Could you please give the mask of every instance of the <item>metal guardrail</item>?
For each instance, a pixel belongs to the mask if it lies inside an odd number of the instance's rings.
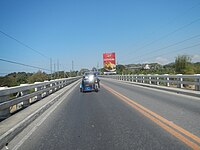
[[[151,84],[158,85],[170,86],[180,88],[187,88],[192,89],[198,91],[200,91],[200,74],[192,75],[181,75],[183,74],[171,75],[165,74],[163,75],[104,75],[103,77],[109,78],[126,81],[141,83]]]
[[[81,78],[79,77],[74,77],[72,78],[59,79],[55,80],[41,82],[37,82],[33,84],[23,84],[19,86],[13,87],[8,88],[6,87],[0,89],[0,120],[4,119],[8,117],[13,113],[22,109],[29,106],[30,105],[35,102],[42,99],[47,96],[53,93],[75,81]]]

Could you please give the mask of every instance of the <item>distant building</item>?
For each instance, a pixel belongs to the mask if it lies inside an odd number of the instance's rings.
[[[149,70],[150,68],[150,67],[147,63],[144,67],[145,70]]]

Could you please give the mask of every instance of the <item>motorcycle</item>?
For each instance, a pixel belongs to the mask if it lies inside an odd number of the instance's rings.
[[[80,85],[80,92],[93,91],[98,92],[99,90],[99,86],[98,81],[95,77],[94,79],[94,75],[90,75],[88,76],[84,76],[82,80],[82,83]]]

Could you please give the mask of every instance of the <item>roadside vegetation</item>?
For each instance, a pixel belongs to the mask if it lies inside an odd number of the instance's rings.
[[[141,64],[117,65],[117,74],[200,74],[200,62],[194,63],[191,62],[191,57],[190,57],[186,55],[181,55],[176,57],[175,62],[165,65],[161,65],[157,63],[150,63],[148,69],[144,69],[146,64]],[[29,83],[30,84],[36,82],[42,82],[46,80],[56,79],[63,78],[73,77],[78,75],[82,75],[85,71],[90,71],[87,69],[81,69],[78,73],[78,71],[65,72],[63,71],[56,72],[51,75],[41,71],[39,71],[35,73],[17,72],[11,73],[5,76],[1,77],[0,78],[0,87],[6,86],[10,87],[15,86],[17,86],[21,84],[25,84]],[[98,70],[103,73],[105,69],[101,68],[103,69]]]
[[[145,69],[145,65],[148,65],[146,64],[137,64],[121,65],[117,65],[117,74],[200,74],[200,62],[192,63],[191,61],[191,57],[186,55],[181,55],[176,57],[175,62],[169,64],[163,65],[161,65],[157,63],[152,63],[148,64],[149,68],[147,69]],[[102,69],[101,71],[103,72],[104,70]]]
[[[35,73],[17,72],[11,73],[5,76],[1,77],[0,78],[0,87],[9,86],[7,87],[17,86],[21,84],[30,84],[36,82],[42,82],[46,80],[57,79],[62,78],[73,77],[77,75],[78,71],[68,72],[61,71],[53,73],[52,75],[41,71],[39,71]]]

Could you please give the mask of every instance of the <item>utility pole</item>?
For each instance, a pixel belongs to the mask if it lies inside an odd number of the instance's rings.
[[[54,61],[54,79],[56,79],[56,63]]]
[[[51,81],[52,79],[52,58],[50,58],[50,65],[51,77]]]
[[[57,60],[57,67],[58,79],[59,77],[59,60]]]
[[[74,61],[72,59],[72,67],[71,76],[73,76],[74,66]]]
[[[72,71],[74,71],[74,63],[72,59]]]

